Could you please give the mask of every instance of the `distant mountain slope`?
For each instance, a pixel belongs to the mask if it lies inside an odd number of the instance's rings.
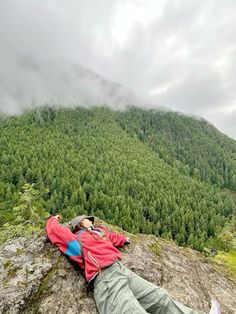
[[[106,79],[82,66],[76,65],[73,70],[76,74],[78,78],[78,90],[84,93],[83,102],[88,105],[95,104],[109,104],[110,107],[115,108],[124,109],[128,105],[140,105],[144,103],[143,99],[132,91],[126,87],[120,84]]]
[[[48,104],[66,107],[72,107],[77,104],[89,107],[93,105],[100,105],[109,104],[109,107],[119,109],[125,108],[128,105],[134,105],[138,106],[144,103],[142,97],[136,94],[129,89],[117,83],[108,80],[78,64],[74,64],[68,61],[62,60],[52,60],[48,61],[44,60],[44,63],[39,66],[35,60],[28,57],[21,60],[20,67],[24,74],[18,78],[2,86],[0,90],[0,115],[6,115],[20,113],[25,109],[41,106],[43,104]]]
[[[227,188],[236,191],[236,141],[219,132],[215,127],[204,120],[189,117],[173,112],[164,112],[153,110],[143,110],[135,108],[119,113],[118,122],[130,135],[137,137],[144,143],[153,149],[158,155],[158,156],[169,164],[179,169],[182,174],[189,174],[193,177],[222,188]]]
[[[185,244],[201,250],[208,239],[216,234],[232,214],[235,205],[233,199],[205,183],[199,182],[183,174],[163,161],[152,149],[136,138],[132,137],[119,126],[116,119],[117,114],[105,108],[81,109],[61,109],[45,108],[3,121],[0,126],[0,205],[1,223],[14,219],[12,208],[21,202],[18,193],[26,182],[34,183],[39,195],[32,200],[35,207],[62,212],[65,219],[83,213],[94,214],[101,218],[105,218],[110,222],[133,232],[151,233],[175,240],[179,244]]]

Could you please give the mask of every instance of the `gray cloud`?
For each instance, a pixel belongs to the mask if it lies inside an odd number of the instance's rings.
[[[227,100],[224,96],[225,92],[223,87],[221,85],[221,81],[218,74],[211,69],[206,70],[199,67],[198,71],[190,73],[182,79],[178,80],[171,85],[165,92],[159,94],[158,101],[165,106],[170,106],[187,113],[192,114],[199,114],[199,112],[203,112],[207,109],[208,110],[223,105]]]
[[[2,0],[0,4],[0,112],[11,113],[18,113],[24,108],[47,102],[60,103],[66,105],[70,103],[99,103],[110,102],[114,108],[120,103],[124,106],[128,102],[140,103],[130,90],[140,95],[153,106],[157,105],[166,106],[190,114],[202,116],[209,120],[224,132],[236,139],[236,92],[235,88],[236,80],[236,1],[170,0],[151,1],[134,0],[118,0],[114,1],[104,0],[100,2],[75,0],[68,1]],[[112,81],[118,82],[129,89],[110,84],[85,69],[86,68]],[[118,29],[123,40],[119,41],[114,34],[114,24],[121,11]],[[152,6],[146,15],[142,15],[148,5]]]
[[[224,130],[224,133],[233,138],[235,138],[235,128],[236,114],[236,110],[223,111],[222,108],[217,109],[219,110],[211,111],[208,115],[208,120],[213,121],[215,125],[217,125],[220,130]]]

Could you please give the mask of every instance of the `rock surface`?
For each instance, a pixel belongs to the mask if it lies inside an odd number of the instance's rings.
[[[22,237],[8,242],[0,248],[0,313],[56,313],[60,314],[71,313],[91,314],[97,312],[92,289],[85,283],[80,270],[75,267],[49,242],[44,234],[35,234],[29,239]],[[218,299],[223,313],[231,314],[236,313],[236,282],[220,271],[204,257],[199,253],[189,249],[177,247],[174,243],[152,236],[144,235],[131,235],[125,233],[131,237],[132,243],[121,249],[123,256],[123,261],[126,266],[144,278],[167,289],[174,298],[195,309],[209,312],[211,298]]]

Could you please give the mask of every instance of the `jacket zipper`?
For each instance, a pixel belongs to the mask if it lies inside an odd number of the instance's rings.
[[[88,251],[88,256],[93,263],[97,268],[101,269],[100,265],[97,260],[93,257],[90,251]]]

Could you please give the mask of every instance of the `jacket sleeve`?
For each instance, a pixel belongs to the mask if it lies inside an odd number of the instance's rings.
[[[67,227],[63,227],[63,226],[59,224],[58,219],[54,217],[50,217],[46,223],[46,229],[47,235],[51,242],[59,248],[61,252],[62,252],[67,255],[71,259],[79,263],[80,268],[84,268],[84,267],[81,254],[81,248],[76,235],[71,232]]]
[[[123,246],[126,241],[126,237],[123,235],[115,233],[108,231],[109,233],[109,237],[114,246],[118,247]]]

